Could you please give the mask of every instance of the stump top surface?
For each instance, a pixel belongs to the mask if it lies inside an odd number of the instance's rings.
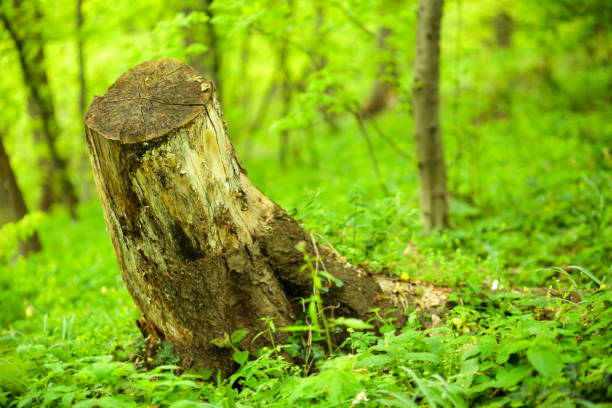
[[[212,82],[204,78],[188,65],[174,58],[162,58],[141,63],[123,74],[112,84],[104,96],[95,96],[85,118],[86,125],[108,139],[117,140],[123,143],[136,143],[151,140],[165,135],[172,130],[185,125],[204,109],[205,104],[210,100],[213,90]]]

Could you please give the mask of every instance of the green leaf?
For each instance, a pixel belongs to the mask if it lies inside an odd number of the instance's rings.
[[[406,367],[400,367],[404,370],[410,375],[416,384],[418,388],[424,396],[430,407],[436,407],[437,405],[435,402],[437,398],[435,394],[432,390],[423,379],[418,376],[415,372],[410,369]]]
[[[538,345],[531,347],[527,350],[527,358],[534,368],[541,374],[547,377],[556,377],[560,376],[564,365],[560,351],[552,344]]]
[[[491,356],[499,347],[496,340],[494,336],[483,336],[480,340],[478,346],[477,346],[479,350],[480,354],[481,361],[483,361]],[[465,353],[463,358],[469,358]]]
[[[246,350],[242,351],[237,351],[233,353],[233,357],[234,361],[240,365],[243,365],[247,360],[249,356],[249,352]]]
[[[532,341],[528,340],[520,340],[511,343],[505,344],[502,346],[500,345],[501,348],[498,353],[496,360],[497,364],[505,364],[508,360],[511,354],[513,354],[519,351],[527,348],[531,346]]]
[[[353,318],[348,318],[340,317],[331,320],[338,325],[342,325],[353,329],[360,330],[372,329],[373,326],[359,319]]]
[[[459,376],[458,377],[458,383],[465,389],[469,389],[472,384],[474,376],[478,371],[480,367],[479,365],[478,358],[471,358],[465,360],[461,363]]]
[[[394,392],[385,390],[380,390],[379,393],[388,395],[396,399],[393,400],[384,398],[379,398],[374,401],[379,403],[383,406],[389,407],[408,408],[418,408],[418,405],[410,399],[409,395]]]
[[[520,382],[531,373],[533,369],[530,366],[524,365],[516,367],[513,367],[508,370],[502,370],[497,373],[496,378],[496,382],[498,387],[502,388],[507,389],[519,383]]]
[[[90,366],[90,368],[91,372],[95,375],[98,380],[101,380],[107,378],[116,367],[116,364],[112,363],[95,363]]]
[[[436,354],[423,352],[415,352],[413,353],[407,353],[403,354],[400,356],[403,360],[412,361],[420,361],[439,362],[439,358]]]
[[[119,397],[104,397],[97,399],[88,399],[80,402],[74,405],[74,408],[92,408],[96,407],[105,408],[127,408],[136,407],[136,404],[130,401],[125,400]]]
[[[318,318],[318,314],[316,304],[314,300],[312,300],[309,304],[308,310],[308,314],[311,321],[313,325],[318,327],[319,325]]]
[[[362,367],[370,368],[383,367],[387,366],[393,362],[393,358],[387,354],[381,354],[379,355],[374,355],[368,356],[355,363],[353,366],[357,368]]]
[[[183,376],[188,375],[192,376],[197,379],[200,380],[205,381],[212,377],[213,371],[209,369],[196,370],[192,368],[184,372]]]
[[[244,338],[248,331],[240,329],[235,331],[234,331],[231,336],[231,343],[235,345],[236,344],[237,344]]]
[[[297,332],[318,331],[320,327],[314,326],[302,325],[298,325],[296,326],[290,326],[280,327],[278,331]]]
[[[220,348],[227,348],[231,347],[232,344],[229,336],[228,333],[224,333],[223,336],[212,339],[211,342],[214,345]]]
[[[319,271],[318,273],[319,275],[324,277],[335,284],[337,287],[341,287],[343,286],[343,282],[339,279],[335,278],[334,276],[329,273],[325,271]]]
[[[75,395],[75,393],[73,392],[68,392],[61,397],[61,405],[64,407],[69,407],[73,405],[72,403],[74,399]]]

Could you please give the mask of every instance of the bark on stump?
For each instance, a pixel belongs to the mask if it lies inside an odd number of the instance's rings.
[[[211,340],[240,329],[249,331],[239,347],[250,350],[264,346],[268,340],[262,335],[251,345],[251,339],[267,326],[260,318],[273,317],[277,326],[291,325],[301,310],[300,300],[312,295],[312,281],[300,268],[304,263],[302,253],[294,247],[302,240],[310,256],[319,256],[326,270],[344,283],[342,287],[331,286],[325,296],[326,305],[339,306],[335,314],[367,318],[371,307],[390,308],[390,303],[375,278],[352,266],[333,251],[314,243],[312,235],[302,229],[287,213],[258,190],[249,180],[234,152],[213,83],[202,77],[189,66],[175,59],[165,58],[142,63],[120,76],[103,97],[95,96],[85,119],[87,139],[94,176],[108,229],[123,278],[142,316],[141,329],[154,340],[161,339],[171,342],[184,367],[208,368],[228,374],[234,368],[230,350],[211,345]]]

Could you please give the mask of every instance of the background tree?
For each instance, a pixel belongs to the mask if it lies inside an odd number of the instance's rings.
[[[211,0],[196,0],[193,5],[182,10],[188,16],[194,13],[194,17],[202,16],[202,18],[194,18],[188,26],[186,31],[185,42],[187,47],[192,47],[195,45],[197,50],[201,46],[206,50],[203,52],[194,52],[189,54],[189,63],[198,71],[214,82],[220,90],[221,85],[220,81],[221,69],[221,52],[222,48],[213,23],[214,15],[214,11]]]
[[[35,121],[40,120],[42,128],[42,138],[47,148],[50,162],[48,168],[47,177],[43,187],[43,195],[40,205],[41,209],[48,210],[54,202],[65,202],[74,216],[76,215],[75,208],[78,200],[75,189],[68,172],[68,163],[66,159],[58,149],[57,142],[60,131],[55,115],[55,108],[53,98],[46,71],[46,65],[44,49],[44,41],[41,30],[43,18],[36,1],[28,1],[16,0],[12,2],[4,2],[0,7],[0,18],[13,41],[19,57],[24,82],[29,92],[28,106],[30,114]]]
[[[509,14],[504,11],[501,11],[494,17],[493,22],[495,37],[495,41],[498,46],[505,48],[511,47],[514,28],[514,22],[512,18]]]
[[[82,10],[83,4],[83,0],[77,0],[76,5],[76,22],[75,26],[76,34],[77,59],[79,83],[79,111],[81,115],[85,115],[87,90],[85,72],[86,68],[85,66],[83,30],[83,14]]]
[[[419,182],[419,199],[421,211],[421,217],[425,230],[429,231],[434,228],[444,228],[448,226],[449,195],[447,189],[446,165],[439,116],[439,65],[440,43],[440,29],[442,14],[443,0],[419,0],[414,67],[413,102],[414,132]]]
[[[75,27],[75,40],[77,52],[78,82],[78,110],[80,115],[84,117],[87,101],[86,65],[84,51],[84,31],[83,26],[84,22],[83,15],[83,0],[76,0]],[[80,181],[81,191],[81,200],[86,201],[91,200],[91,180],[87,177],[82,177]],[[88,159],[85,149],[80,150],[84,153],[81,157],[78,165],[79,171],[85,173],[89,166]],[[84,127],[82,129],[82,137],[85,138]]]
[[[28,213],[28,210],[14,173],[11,167],[8,153],[7,153],[2,140],[4,132],[0,132],[0,227],[7,222],[14,222],[18,221]],[[37,233],[36,232],[24,241],[21,241],[19,245],[19,252],[24,255],[34,252],[39,252],[42,248]]]
[[[292,80],[289,65],[289,43],[291,40],[291,32],[292,28],[291,24],[287,24],[284,31],[281,35],[278,54],[279,81],[282,104],[281,107],[281,115],[286,116],[289,112],[292,96]],[[286,128],[280,131],[279,152],[279,160],[282,167],[286,167],[287,156],[289,151],[290,137],[289,132]],[[293,17],[293,0],[287,0],[286,21],[290,22]]]
[[[377,46],[377,54],[378,65],[375,82],[371,92],[362,109],[362,115],[365,119],[376,115],[398,102],[398,89],[400,78],[398,62],[398,50],[395,43],[394,32],[397,28],[395,22],[395,16],[389,14],[406,7],[403,0],[393,0],[395,1],[384,3],[380,3],[380,8],[377,12],[380,26],[376,34]]]

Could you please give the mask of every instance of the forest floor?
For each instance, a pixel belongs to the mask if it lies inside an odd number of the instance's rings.
[[[466,131],[461,138],[453,130],[445,133],[449,156],[449,183],[453,196],[451,213],[452,229],[423,236],[419,225],[414,165],[379,137],[373,139],[384,180],[376,180],[362,139],[352,123],[340,123],[340,132],[318,131],[292,133],[296,153],[286,169],[279,169],[273,143],[247,151],[243,139],[235,143],[253,182],[311,231],[318,232],[349,260],[381,274],[396,275],[409,284],[416,301],[407,308],[408,324],[399,331],[383,316],[378,317],[383,324],[376,333],[355,322],[332,329],[348,331],[348,339],[329,357],[320,341],[321,333],[313,333],[310,343],[298,332],[281,348],[306,363],[291,366],[269,348],[243,362],[239,370],[225,381],[206,371],[176,374],[171,347],[163,347],[150,363],[158,368],[146,372],[142,354],[143,340],[134,322],[139,316],[121,279],[97,200],[81,205],[77,222],[61,210],[32,217],[27,221],[38,228],[45,249],[34,257],[0,262],[0,406],[39,407],[185,407],[320,406],[325,407],[392,406],[401,407],[608,406],[612,400],[612,293],[610,286],[612,255],[612,201],[611,112],[608,106],[584,110],[568,106],[554,107],[519,97],[499,115],[490,115],[475,122],[457,124]],[[399,139],[410,126],[409,114],[377,119],[405,152],[411,152],[411,141]],[[438,316],[433,308],[442,304],[447,312]],[[391,194],[382,193],[381,181]]]

